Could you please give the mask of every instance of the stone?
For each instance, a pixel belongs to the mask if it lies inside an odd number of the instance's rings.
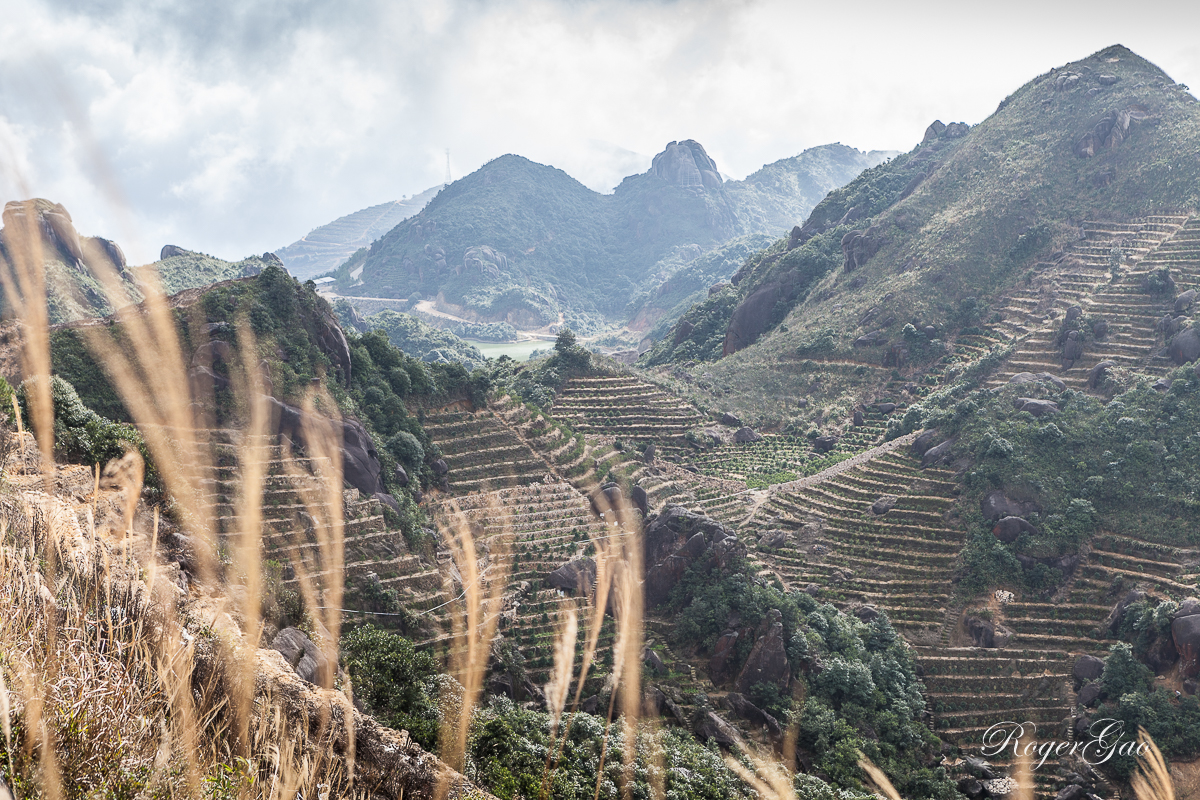
[[[653,464],[656,457],[656,447],[654,443],[650,443],[646,448],[643,454],[643,461],[647,464]]]
[[[702,145],[693,140],[670,142],[663,151],[653,158],[650,172],[668,183],[685,188],[708,189],[717,189],[724,183],[716,164],[706,152]]]
[[[382,492],[378,492],[372,495],[372,499],[384,506],[399,514],[401,510],[398,502],[392,494]]]
[[[734,441],[737,443],[752,443],[762,440],[762,435],[748,427],[742,427],[734,434]]]
[[[841,243],[844,259],[843,267],[844,271],[849,272],[865,265],[870,258],[881,248],[884,243],[879,226],[871,226],[865,230],[857,231],[851,231],[843,236]]]
[[[551,587],[559,589],[569,594],[587,597],[591,595],[596,578],[596,564],[592,558],[583,558],[570,561],[556,569],[547,576],[547,582]]]
[[[1033,525],[1021,517],[1013,516],[1007,516],[998,520],[992,531],[993,535],[1002,543],[1011,544],[1023,533],[1037,534],[1037,530]]]
[[[1104,665],[1102,660],[1094,656],[1088,655],[1081,655],[1076,661],[1073,667],[1072,674],[1076,680],[1086,682],[1099,680],[1103,674]]]
[[[1174,619],[1171,625],[1171,637],[1180,660],[1180,676],[1186,679],[1195,679],[1200,673],[1200,615],[1194,614]]]
[[[991,622],[977,617],[972,616],[967,618],[966,623],[967,631],[975,647],[990,648],[995,647],[995,627]]]
[[[786,653],[781,613],[776,609],[770,609],[763,623],[767,630],[759,636],[752,649],[735,684],[739,692],[748,692],[756,683],[766,683],[773,684],[783,691],[787,689],[790,682],[790,666]]]
[[[701,710],[693,724],[693,734],[703,742],[714,741],[719,745],[726,748],[731,748],[738,742],[738,735],[736,730],[728,723],[719,717],[715,712]]]
[[[741,693],[731,692],[724,699],[724,705],[736,716],[749,722],[758,727],[766,727],[770,736],[777,739],[783,732],[779,722],[770,714],[757,707]]]
[[[703,557],[707,557],[714,566],[723,566],[734,556],[745,553],[745,548],[731,530],[717,520],[689,511],[684,506],[673,505],[668,507],[646,525],[643,538],[645,573],[645,602],[649,609],[662,603],[690,565]]]
[[[447,462],[443,459],[439,458],[430,463],[430,468],[434,474],[440,476],[448,473],[449,469]]]
[[[752,293],[736,307],[728,325],[721,355],[729,355],[754,343],[765,331],[773,310],[792,293],[781,281],[774,281],[764,285]]]
[[[1146,596],[1145,592],[1135,590],[1131,590],[1124,595],[1115,605],[1106,619],[1105,624],[1105,628],[1113,634],[1117,632],[1128,608],[1135,603],[1144,600]]]
[[[852,422],[853,426],[857,427],[861,427],[865,421],[864,416],[861,410],[855,409],[853,413]]]
[[[1008,497],[1004,492],[998,490],[990,493],[981,500],[981,511],[986,519],[995,521],[1007,516],[1022,516],[1029,513],[1040,510],[1036,503],[1028,502],[1018,502]]]
[[[1097,77],[1097,81],[1102,85],[1109,86],[1116,84],[1120,79],[1119,77],[1108,74],[1103,74]],[[1076,800],[1073,798],[1069,798],[1065,800]],[[1061,796],[1058,800],[1064,800]]]
[[[988,762],[978,757],[968,756],[964,761],[964,765],[967,772],[973,776],[983,780],[991,780],[995,778],[995,774]]]
[[[1070,361],[1077,360],[1083,356],[1084,352],[1083,342],[1079,340],[1078,335],[1076,331],[1072,331],[1064,343],[1063,350],[1063,359]]]
[[[952,449],[956,440],[949,439],[926,451],[922,458],[922,468],[948,463],[952,455]]]
[[[936,120],[928,126],[922,140],[922,144],[926,144],[935,140],[945,131],[946,125],[939,120]]]
[[[1090,706],[1099,698],[1101,691],[1101,685],[1097,682],[1092,682],[1085,685],[1080,691],[1078,697],[1078,704],[1082,706]]]
[[[656,674],[667,674],[668,668],[656,651],[646,648],[643,653],[643,663],[649,672]]]
[[[1188,597],[1181,602],[1172,616],[1173,619],[1200,614],[1200,599],[1193,597]]]
[[[298,628],[288,627],[280,631],[271,643],[271,648],[279,652],[300,678],[311,683],[324,686],[332,684],[333,674],[330,662],[312,640]]]
[[[1087,385],[1089,389],[1096,389],[1105,378],[1109,369],[1116,366],[1115,362],[1110,360],[1106,360],[1098,363],[1092,367],[1088,374]]]
[[[717,421],[721,424],[730,427],[739,428],[743,427],[742,421],[735,415],[728,412],[722,412]]]
[[[870,512],[875,515],[882,515],[893,509],[898,501],[898,496],[894,495],[883,495],[874,502],[870,508]]]
[[[1189,363],[1200,357],[1200,330],[1193,326],[1185,329],[1176,334],[1171,340],[1168,346],[1168,355],[1179,365]]]
[[[826,453],[832,450],[838,444],[839,437],[831,435],[823,435],[814,440],[814,449],[820,453]]]
[[[1055,414],[1059,412],[1059,407],[1056,402],[1048,400],[1023,397],[1014,399],[1014,407],[1018,410],[1026,412],[1038,418]]]
[[[1164,393],[1168,391],[1173,384],[1173,380],[1169,378],[1164,377],[1158,379],[1152,384],[1152,388],[1159,393]]]
[[[81,244],[84,256],[84,261],[90,265],[101,265],[110,266],[120,272],[124,272],[127,267],[126,257],[118,244],[108,239],[97,237],[81,237]]]
[[[1174,310],[1176,314],[1182,314],[1188,312],[1195,303],[1197,295],[1196,289],[1190,289],[1176,296],[1174,303]]]
[[[1093,325],[1092,331],[1094,340],[1103,340],[1106,338],[1109,331],[1109,323],[1104,320],[1097,320]]]
[[[722,685],[732,677],[729,673],[732,659],[735,654],[734,647],[741,635],[738,631],[730,629],[723,632],[714,646],[713,654],[709,662],[709,668],[710,678],[715,685]]]
[[[879,412],[886,415],[892,413],[896,410],[897,406],[895,403],[887,402],[876,404],[876,407]]]
[[[593,695],[584,699],[581,704],[581,707],[584,712],[590,714],[596,714],[599,712],[600,704],[600,699],[598,695]]]
[[[170,244],[166,244],[161,248],[160,255],[160,260],[165,260],[174,257],[187,255],[191,252],[180,247]]]
[[[863,622],[870,623],[877,619],[881,615],[877,607],[868,604],[856,607],[852,610],[853,615]]]
[[[1084,800],[1087,793],[1083,787],[1078,785],[1069,785],[1058,791],[1054,800]]]
[[[983,783],[975,777],[966,776],[959,779],[956,784],[959,792],[972,800],[975,800],[983,795]]]
[[[677,346],[688,339],[694,330],[694,324],[685,319],[680,321],[676,327],[673,339],[673,347]]]
[[[341,452],[344,480],[363,494],[369,496],[387,491],[382,479],[382,466],[373,442],[362,423],[351,418],[345,418],[338,423],[322,419],[308,419],[306,414],[300,409],[270,397],[265,397],[266,402],[275,421],[275,433],[284,436],[301,445],[307,447],[306,439],[310,431],[328,429],[330,424],[341,427]]]
[[[631,488],[630,499],[634,506],[641,512],[643,519],[649,516],[648,505],[648,495],[645,489],[641,485],[636,485]]]
[[[787,544],[788,538],[788,532],[781,530],[772,530],[763,533],[759,539],[759,545],[764,548],[774,550],[778,550]]]
[[[940,433],[937,429],[932,429],[921,432],[913,442],[910,447],[910,452],[915,456],[919,457],[924,456],[927,451],[933,447],[940,438]]]
[[[395,468],[394,477],[397,484],[402,488],[409,486],[410,479],[406,471],[402,465],[397,464]]]

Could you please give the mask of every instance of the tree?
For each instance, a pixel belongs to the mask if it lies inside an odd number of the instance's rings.
[[[557,336],[554,347],[557,352],[561,354],[569,354],[577,344],[577,337],[570,328],[564,327]]]

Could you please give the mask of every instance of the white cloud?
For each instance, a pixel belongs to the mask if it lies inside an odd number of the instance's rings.
[[[100,0],[85,6],[66,0],[0,1],[6,18],[0,36],[0,136],[32,191],[66,204],[83,231],[120,238],[134,260],[149,260],[166,241],[232,258],[281,246],[340,214],[440,184],[448,146],[455,178],[508,151],[558,166],[593,188],[609,189],[628,173],[643,170],[667,141],[692,137],[705,145],[724,173],[737,177],[810,146],[837,140],[860,148],[908,149],[933,118],[978,122],[1017,86],[1048,69],[1121,41],[1180,80],[1200,88],[1200,49],[1193,37],[1199,11],[1184,2],[1145,3],[1136,14],[1115,14],[1102,3],[1062,8],[1021,0],[979,11],[960,3],[811,5],[790,2],[574,0],[352,2],[221,0],[209,2]],[[102,175],[112,174],[133,224],[125,226]],[[6,200],[21,194],[14,178],[0,176]]]

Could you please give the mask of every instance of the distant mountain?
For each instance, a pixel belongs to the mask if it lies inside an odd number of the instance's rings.
[[[708,386],[695,401],[717,403],[751,420],[840,422],[856,403],[873,403],[899,375],[911,386],[925,386],[924,370],[1037,331],[1050,339],[1019,343],[1011,371],[1060,373],[1067,382],[1110,350],[1131,363],[1155,356],[1186,319],[1161,324],[1162,315],[1175,313],[1174,292],[1199,287],[1191,275],[1193,252],[1181,244],[1151,260],[1157,273],[1143,272],[1137,262],[1200,208],[1200,102],[1156,66],[1119,45],[1038,76],[1001,101],[995,113],[977,125],[932,123],[915,149],[863,173],[819,203],[801,229],[748,258],[727,286],[690,309],[640,362],[689,369]],[[1121,337],[1145,334],[1118,347],[1077,332],[1068,349],[1063,319],[1100,323]],[[1129,318],[1129,309],[1153,309],[1150,320]],[[786,406],[786,397],[806,397],[803,407]]]
[[[330,271],[344,262],[357,250],[367,246],[401,222],[419,212],[443,188],[438,185],[408,199],[372,206],[342,217],[315,229],[299,240],[275,252],[292,275],[302,280]]]
[[[609,196],[592,191],[560,170],[512,154],[500,157],[441,191],[420,213],[400,223],[365,251],[357,253],[336,273],[339,294],[382,297],[436,299],[440,310],[464,319],[481,322],[506,322],[521,328],[538,328],[561,321],[585,331],[604,321],[624,320],[636,293],[657,287],[691,259],[679,258],[679,247],[690,248],[693,258],[736,237],[767,233],[776,237],[796,225],[823,195],[891,155],[883,152],[865,153],[840,144],[823,146],[767,166],[742,181],[723,181],[716,165],[698,142],[671,142],[645,173],[628,177]]]

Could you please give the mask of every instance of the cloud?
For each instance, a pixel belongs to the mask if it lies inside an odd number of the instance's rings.
[[[1188,3],[1164,2],[1132,14],[1113,14],[1095,2],[1085,12],[1019,0],[987,11],[965,11],[962,3],[813,5],[784,2],[584,0],[292,2],[217,0],[210,3],[38,0],[7,4],[0,45],[0,150],[35,193],[67,204],[82,231],[119,238],[135,262],[149,260],[167,242],[232,258],[279,247],[339,215],[442,183],[448,147],[455,178],[508,151],[557,166],[593,188],[607,191],[674,139],[701,140],[725,174],[741,177],[763,164],[833,140],[864,149],[908,149],[933,118],[979,122],[1004,96],[1035,75],[1120,40],[1191,86],[1200,86],[1200,51],[1192,36],[1198,12]],[[21,193],[10,168],[0,185],[8,200]]]

